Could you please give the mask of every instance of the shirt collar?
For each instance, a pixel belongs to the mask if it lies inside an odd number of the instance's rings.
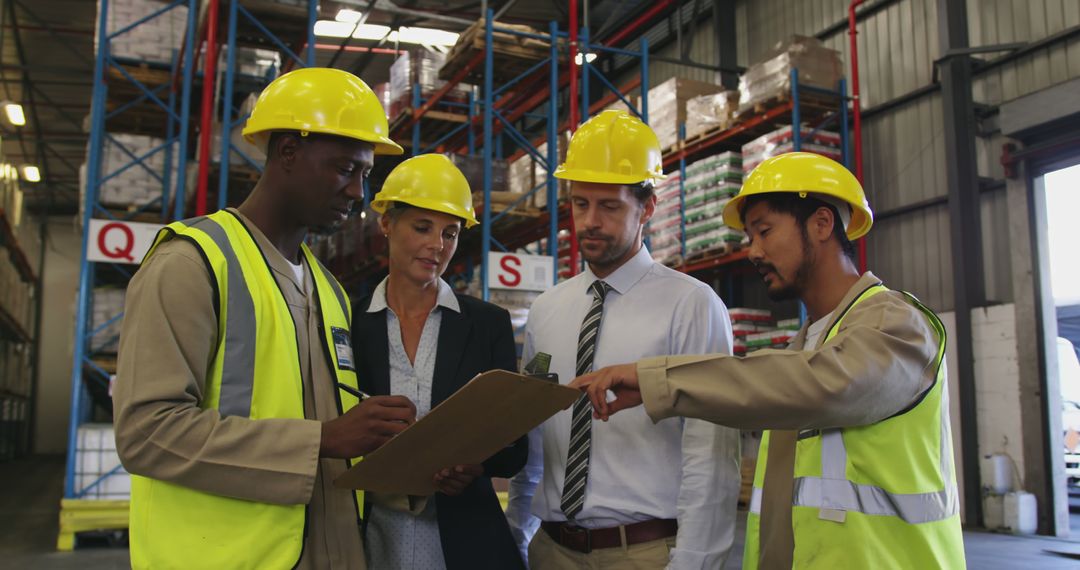
[[[630,289],[648,273],[654,263],[650,253],[643,243],[636,254],[624,263],[608,276],[602,279],[610,288],[622,295],[626,294]],[[592,271],[590,266],[586,265],[585,273],[586,277],[585,283],[586,291],[595,280],[599,279]]]
[[[460,305],[451,287],[441,277],[438,281],[437,307],[441,306],[458,313],[461,312]],[[366,312],[373,313],[381,311],[388,308],[386,300],[386,289],[388,281],[388,276],[382,280],[373,293],[371,302]]]

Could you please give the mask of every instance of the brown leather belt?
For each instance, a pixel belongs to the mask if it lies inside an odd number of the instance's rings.
[[[677,534],[678,525],[675,519],[653,519],[624,526],[595,529],[588,529],[564,522],[542,522],[541,527],[558,545],[586,554],[594,550],[623,546],[621,529],[625,532],[626,546],[672,537]]]

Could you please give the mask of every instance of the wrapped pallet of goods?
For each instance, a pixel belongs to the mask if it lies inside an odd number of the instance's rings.
[[[163,186],[160,178],[164,170],[166,151],[159,151],[145,156],[165,143],[163,139],[141,135],[117,133],[110,133],[105,137],[101,155],[101,170],[103,178],[123,169],[123,171],[104,182],[99,189],[98,202],[108,207],[125,210],[143,207],[161,198]],[[80,190],[82,194],[86,191],[87,166],[84,162],[80,169]],[[138,164],[130,165],[132,156],[145,158]],[[82,195],[79,203],[86,203]]]
[[[180,50],[187,24],[188,10],[186,6],[180,5],[148,20],[145,20],[166,6],[166,2],[152,2],[145,0],[110,0],[108,4],[106,30],[110,35],[130,26],[126,32],[114,37],[110,42],[109,55],[114,58],[167,64],[174,60],[174,55]],[[100,43],[97,33],[100,27],[95,26],[95,41],[94,48],[96,52]],[[97,2],[98,12],[96,20],[100,21],[101,2]],[[137,22],[143,22],[136,26],[130,27]]]
[[[744,237],[742,232],[733,230],[723,225],[722,214],[724,206],[740,190],[742,177],[742,156],[738,153],[726,152],[698,160],[686,167],[686,179],[683,184],[685,195],[685,234],[687,258],[726,254],[738,248]]]
[[[793,130],[791,126],[786,126],[756,138],[742,146],[742,165],[744,174],[748,174],[762,162],[768,158],[794,151]],[[812,129],[804,125],[800,129],[800,150],[821,155],[840,162],[843,158],[841,147],[842,143],[841,134],[829,131]]]
[[[93,298],[90,330],[98,331],[92,338],[90,342],[91,352],[115,354],[119,345],[119,338],[121,330],[122,318],[115,318],[123,313],[125,300],[126,289],[113,287],[95,287],[93,291]]]
[[[410,50],[397,58],[391,66],[386,98],[390,101],[387,108],[389,117],[392,121],[412,106],[413,84],[419,84],[421,98],[427,99],[447,83],[439,77],[439,71],[445,63],[447,56],[439,52],[419,48]],[[466,102],[471,85],[458,84],[443,96],[443,101],[454,102]]]
[[[544,39],[513,34],[493,29],[493,43],[492,48],[494,63],[494,80],[496,84],[513,78],[527,71],[540,61],[550,56],[550,42]],[[445,58],[445,62],[439,70],[438,77],[444,80],[450,80],[472,61],[478,54],[482,54],[486,48],[485,19],[480,19],[460,34],[457,41]],[[540,36],[546,32],[525,25],[494,22],[494,27]],[[464,80],[478,84],[483,82],[484,65],[476,65],[465,76]]]
[[[690,98],[686,104],[686,140],[691,140],[706,133],[725,130],[732,125],[739,102],[739,91],[723,91],[718,93],[708,94]]]
[[[791,96],[791,69],[798,69],[799,84],[835,90],[843,74],[843,67],[839,52],[825,47],[821,41],[815,38],[795,35],[791,39],[777,43],[763,60],[750,66],[740,78],[739,91],[740,95],[738,116],[761,111],[772,102],[785,101]]]
[[[734,336],[733,352],[738,357],[746,354],[748,349],[747,340],[748,336],[772,329],[774,325],[774,319],[770,310],[739,307],[728,308],[730,321],[732,322],[733,332],[738,331]]]
[[[560,164],[564,163],[566,156],[566,150],[569,145],[571,133],[567,131],[559,137],[556,155],[556,163],[551,166],[552,171]],[[532,158],[532,163],[534,171],[533,178],[534,185],[546,183],[548,175],[548,170],[543,163]],[[547,208],[548,195],[546,189],[541,189],[533,194],[533,206],[542,210]],[[568,198],[570,190],[570,181],[558,179],[557,184],[557,196],[560,202]],[[536,146],[536,150],[540,156],[547,158],[547,141]]]
[[[75,488],[85,490],[82,499],[95,500],[127,500],[130,496],[130,476],[122,466],[116,449],[115,436],[112,424],[102,423],[89,423],[78,426],[74,468]]]
[[[661,148],[665,151],[674,147],[678,141],[679,126],[687,122],[687,101],[698,96],[724,92],[724,86],[675,77],[659,84],[648,91],[648,111],[649,125],[657,135]]]
[[[657,199],[657,208],[647,227],[646,235],[649,239],[650,252],[654,260],[672,266],[682,264],[682,212],[680,196],[680,173],[676,171],[667,175],[665,179],[660,181],[655,188]]]

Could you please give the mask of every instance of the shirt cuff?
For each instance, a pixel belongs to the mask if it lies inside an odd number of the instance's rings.
[[[674,402],[667,379],[667,356],[645,358],[638,362],[637,369],[639,388],[646,412],[654,423],[671,416],[675,415],[672,409]]]
[[[668,564],[665,570],[703,570],[722,567],[723,560],[713,552],[700,552],[676,548],[671,550]]]

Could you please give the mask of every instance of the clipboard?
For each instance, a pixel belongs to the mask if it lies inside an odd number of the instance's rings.
[[[435,493],[434,474],[443,469],[459,464],[480,464],[558,412],[571,406],[583,393],[579,390],[547,380],[499,370],[481,373],[418,421],[375,451],[366,456],[334,481],[335,487],[379,492],[425,496]]]

